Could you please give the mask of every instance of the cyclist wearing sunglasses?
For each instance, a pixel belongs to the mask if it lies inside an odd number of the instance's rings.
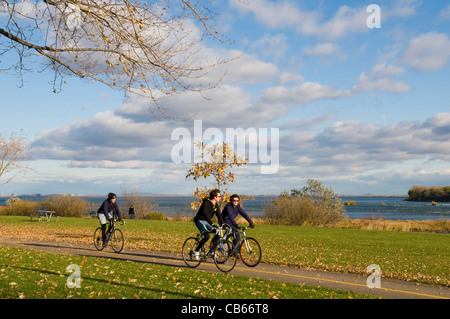
[[[230,226],[234,232],[235,241],[234,243],[236,248],[239,249],[240,240],[240,236],[238,232],[239,226],[235,220],[235,219],[239,214],[246,219],[249,223],[251,228],[254,228],[254,224],[252,220],[245,211],[239,204],[240,198],[238,194],[234,194],[230,196],[230,201],[224,208],[222,212],[222,216],[226,224]]]

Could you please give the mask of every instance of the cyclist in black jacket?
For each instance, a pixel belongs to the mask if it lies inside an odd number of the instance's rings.
[[[203,237],[198,246],[194,251],[194,255],[197,259],[199,256],[199,251],[209,239],[209,233],[215,226],[212,221],[214,214],[217,216],[219,224],[221,226],[224,222],[220,210],[218,203],[221,197],[219,189],[215,189],[210,192],[210,198],[204,200],[197,213],[194,219],[195,224],[199,230],[203,235]],[[214,249],[217,245],[219,238],[217,234],[213,239],[213,245],[207,255],[210,255],[214,252]]]
[[[110,192],[107,199],[102,203],[97,212],[97,216],[99,220],[101,226],[102,232],[102,236],[103,246],[106,242],[106,233],[111,231],[111,223],[109,226],[107,231],[106,229],[106,222],[114,218],[115,213],[118,217],[118,221],[122,221],[122,215],[119,207],[116,202],[116,194]]]

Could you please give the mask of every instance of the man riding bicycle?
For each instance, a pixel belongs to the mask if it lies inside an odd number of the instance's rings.
[[[212,219],[215,213],[221,226],[224,222],[220,210],[218,203],[221,197],[219,189],[215,189],[210,192],[210,199],[205,199],[200,207],[198,212],[194,219],[195,224],[198,229],[202,233],[203,237],[193,252],[194,257],[197,259],[199,258],[199,251],[209,239],[209,232],[215,227],[213,224]],[[213,254],[214,250],[217,245],[219,240],[219,236],[215,235],[213,239],[213,245],[207,255]]]
[[[111,221],[117,213],[118,218],[118,222],[122,220],[122,215],[119,207],[116,202],[116,194],[110,192],[107,199],[102,203],[97,212],[97,215],[101,226],[102,232],[102,237],[103,245],[106,246],[106,233],[111,231],[111,223],[109,226],[107,231],[106,226],[107,221]]]

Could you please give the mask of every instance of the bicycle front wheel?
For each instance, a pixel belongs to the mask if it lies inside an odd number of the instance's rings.
[[[95,230],[93,239],[95,248],[100,251],[104,249],[102,238],[102,231],[101,227],[99,227]]]
[[[184,243],[182,247],[182,256],[184,261],[188,267],[192,268],[196,268],[201,263],[201,259],[200,256],[194,256],[193,253],[194,249],[198,246],[199,242],[198,238],[193,237],[189,237]]]
[[[246,237],[241,241],[240,248],[240,254],[242,262],[249,267],[254,267],[259,264],[259,263],[261,259],[262,253],[260,245],[257,240],[251,237]]]
[[[220,240],[215,249],[214,254],[214,260],[217,268],[223,272],[229,272],[236,266],[237,259],[235,251],[234,246],[229,240]]]
[[[121,252],[124,246],[124,238],[123,234],[120,229],[116,229],[112,232],[111,237],[111,245],[114,252],[119,253]]]

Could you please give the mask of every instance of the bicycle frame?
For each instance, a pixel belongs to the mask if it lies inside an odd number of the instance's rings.
[[[232,270],[236,263],[236,259],[230,253],[234,251],[234,246],[224,238],[232,231],[225,228],[230,227],[226,225],[213,229],[215,230],[208,232],[220,237],[219,238],[218,242],[213,252],[213,256],[212,257],[218,269],[224,272],[228,272]],[[198,259],[192,261],[192,252],[193,246],[186,245],[188,242],[194,240],[198,243],[204,237],[204,233],[199,233],[196,238],[190,237],[185,241],[183,245],[182,252],[183,258],[188,267],[195,268],[202,262],[206,261],[207,257],[208,257],[205,250],[205,244],[201,249],[200,255]],[[214,243],[211,241],[211,245]]]
[[[260,263],[262,253],[260,245],[256,239],[252,237],[247,237],[246,232],[249,226],[245,227],[242,227],[240,231],[235,232],[242,236],[240,243],[239,249],[238,253],[240,258],[244,264],[250,267],[254,267]],[[243,252],[246,254],[243,257]]]
[[[94,245],[97,250],[103,250],[110,243],[112,247],[116,253],[120,253],[122,251],[124,242],[124,238],[123,234],[120,229],[116,225],[116,219],[114,218],[109,221],[110,222],[109,229],[106,233],[105,243],[104,244],[101,242],[102,234],[102,228],[98,227],[94,232]],[[122,221],[122,225],[125,225],[124,221]],[[118,241],[112,241],[118,238]],[[117,247],[116,243],[120,243]]]

